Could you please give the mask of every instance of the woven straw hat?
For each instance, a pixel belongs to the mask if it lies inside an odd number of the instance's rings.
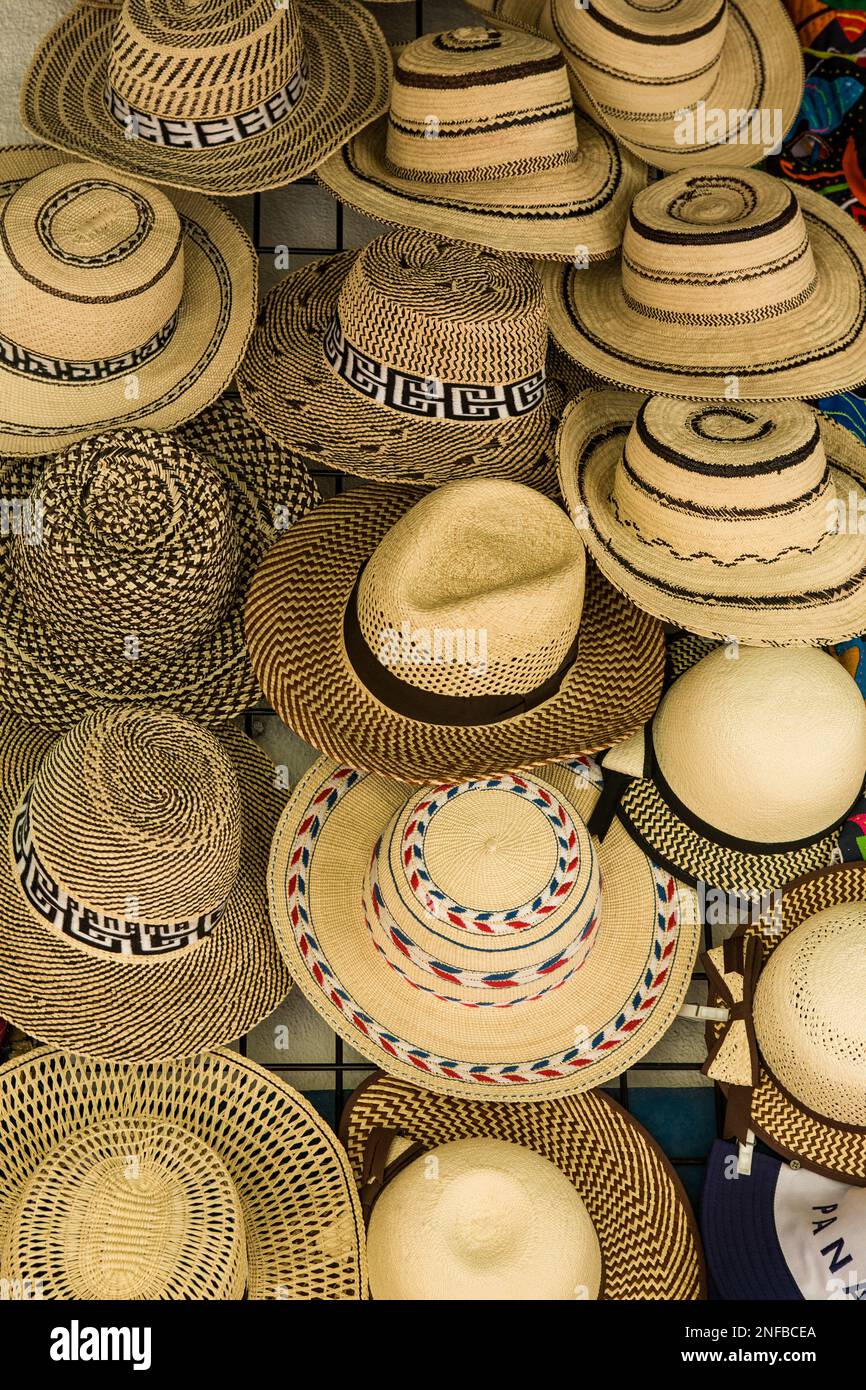
[[[474,250],[412,231],[401,231],[372,240],[366,247],[309,263],[279,283],[267,297],[237,382],[247,410],[270,435],[309,458],[324,457],[331,466],[375,480],[429,484],[469,475],[508,476],[532,483],[552,475],[551,393],[547,379],[547,314],[540,279],[528,260]]]
[[[588,391],[567,407],[557,441],[560,484],[573,518],[582,526],[587,547],[608,579],[640,606],[665,621],[713,638],[732,635],[751,645],[830,644],[866,631],[866,535],[846,523],[866,510],[866,449],[851,433],[799,402],[759,405],[727,401],[706,407],[680,400],[610,391]]]
[[[250,422],[237,402],[224,399],[173,436],[133,428],[92,437],[51,458],[0,461],[1,496],[21,500],[21,526],[0,540],[0,706],[46,728],[62,732],[96,706],[132,704],[167,708],[210,725],[224,723],[257,701],[258,691],[243,637],[243,602],[253,571],[279,532],[314,506],[318,495],[309,475]]]
[[[588,1219],[601,1259],[599,1298],[610,1300],[691,1300],[705,1297],[703,1259],[694,1220],[678,1176],[652,1137],[603,1091],[522,1105],[505,1104],[486,1095],[483,1102],[459,1100],[419,1090],[406,1081],[379,1073],[362,1083],[349,1099],[340,1128],[369,1218],[368,1253],[372,1297],[392,1297],[391,1279],[413,1280],[415,1269],[384,1270],[380,1256],[387,1236],[399,1248],[415,1224],[413,1212],[405,1207],[398,1183],[415,1189],[419,1172],[426,1190],[418,1196],[436,1209],[439,1229],[459,1223],[453,1233],[463,1252],[474,1234],[470,1279],[482,1261],[488,1265],[509,1251],[485,1239],[486,1219],[468,1223],[466,1216],[497,1214],[503,1234],[515,1233],[538,1251],[532,1228],[518,1219],[530,1208],[541,1224],[548,1220],[537,1197],[542,1189],[556,1194],[560,1210],[568,1215],[576,1232],[586,1233]],[[478,1155],[505,1174],[497,1185],[506,1202],[493,1202],[488,1181],[469,1171],[451,1180],[447,1194],[440,1192],[445,1165],[463,1154]],[[431,1278],[439,1280],[439,1297],[454,1297],[455,1254],[442,1250],[442,1270],[430,1269]],[[524,1279],[552,1280],[547,1268],[533,1263],[531,1271],[520,1271],[520,1286],[498,1296],[540,1298]],[[553,1231],[549,1248],[550,1261],[563,1256],[563,1238]],[[575,1278],[567,1298],[591,1296],[585,1280]],[[555,1176],[557,1172],[570,1183],[574,1197],[565,1193]],[[434,1174],[436,1160],[440,1182],[423,1180],[423,1173]],[[417,1248],[418,1262],[428,1262],[424,1249]],[[517,1202],[518,1221],[513,1221],[511,1202]],[[591,1262],[593,1241],[586,1236]]]
[[[820,1172],[866,1186],[866,1026],[863,1011],[866,973],[866,868],[862,863],[837,865],[806,876],[783,889],[774,919],[759,921],[705,957],[712,998],[730,1009],[729,1022],[708,1028],[709,1055],[704,1069],[723,1084],[728,1097],[726,1136],[745,1141],[749,1129],[780,1153]]]
[[[340,200],[379,220],[420,229],[467,243],[552,260],[585,261],[608,257],[618,249],[630,200],[645,181],[645,170],[606,133],[574,110],[564,58],[553,44],[535,35],[465,26],[446,33],[429,34],[403,47],[397,55],[389,111],[319,168],[318,176]]]
[[[615,135],[618,141],[652,166],[667,170],[715,164],[750,165],[759,162],[792,126],[803,93],[804,71],[800,41],[780,0],[660,0],[638,6],[627,0],[594,0],[586,5],[569,0],[492,0],[468,0],[471,6],[492,22],[534,28],[559,44],[568,64],[576,101]]]
[[[0,716],[0,817],[6,825],[7,849],[0,880],[0,1014],[38,1039],[91,1056],[127,1061],[184,1055],[236,1038],[263,1020],[284,998],[290,986],[268,921],[265,876],[270,839],[286,797],[276,786],[271,761],[242,733],[229,727],[217,735],[168,713],[122,708],[90,715],[57,740],[9,716]]]
[[[598,765],[586,758],[545,768],[545,778],[514,774],[417,789],[322,759],[300,781],[275,833],[268,874],[272,921],[289,970],[313,1006],[355,1049],[389,1072],[441,1093],[519,1101],[583,1091],[608,1081],[646,1054],[670,1026],[686,993],[700,938],[695,896],[654,864],[617,824],[599,844],[585,826],[599,795]]]
[[[633,732],[656,708],[664,673],[664,644],[662,626],[630,605],[587,562],[580,537],[560,507],[531,488],[509,481],[472,479],[449,483],[418,500],[418,492],[365,486],[324,504],[290,530],[268,553],[254,577],[245,609],[246,639],[255,672],[268,699],[285,723],[314,747],[352,766],[418,782],[480,775],[602,749]]]
[[[48,34],[38,49],[22,87],[22,121],[38,138],[150,180],[179,188],[231,196],[282,186],[310,173],[360,129],[386,110],[391,64],[386,41],[372,14],[354,0],[187,0],[130,0],[111,6],[83,1]]]
[[[167,194],[100,165],[74,161],[48,149],[19,147],[0,152],[0,455],[35,455],[56,452],[86,435],[130,425],[167,430],[198,414],[226,390],[246,347],[254,325],[258,272],[256,254],[246,233],[225,209],[195,194]]]
[[[738,398],[764,400],[816,397],[866,382],[866,250],[859,226],[840,208],[816,193],[751,169],[717,168],[669,175],[636,194],[625,230],[621,256],[587,274],[573,267],[543,266],[552,332],[562,347],[586,368],[615,383],[642,391],[700,399]]]
[[[831,863],[840,827],[861,792],[866,771],[866,707],[856,685],[833,656],[813,648],[718,648],[680,676],[665,694],[650,725],[605,756],[605,816],[614,815],[651,857],[688,883],[701,883],[756,899],[801,874]],[[593,826],[604,829],[600,813]]]
[[[366,1271],[362,1222],[354,1181],[344,1152],[307,1101],[257,1064],[221,1048],[190,1059],[131,1065],[86,1060],[45,1047],[0,1068],[0,1141],[5,1165],[0,1209],[0,1278],[4,1290],[26,1289],[22,1296],[56,1300],[360,1299],[366,1296]]]

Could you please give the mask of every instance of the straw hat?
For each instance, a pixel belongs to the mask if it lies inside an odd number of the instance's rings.
[[[687,882],[707,885],[755,899],[801,874],[832,862],[841,824],[860,795],[866,773],[866,706],[855,684],[834,657],[813,648],[718,648],[680,676],[665,694],[652,721],[640,732],[604,757],[606,797],[592,827],[602,832],[607,819],[613,815],[655,860]]]
[[[521,1101],[582,1091],[616,1077],[651,1049],[675,1019],[688,987],[700,937],[695,896],[645,856],[618,824],[599,844],[585,826],[599,795],[599,769],[590,759],[554,764],[541,776],[504,775],[418,789],[322,759],[301,779],[274,835],[269,872],[270,914],[289,970],[315,1009],[359,1052],[387,1071],[444,1094]]]
[[[269,434],[307,458],[323,457],[330,466],[375,480],[429,484],[474,474],[543,482],[552,475],[552,408],[562,403],[547,381],[547,314],[540,279],[528,260],[473,250],[414,231],[400,231],[372,240],[363,250],[345,252],[308,264],[280,282],[266,298],[238,383],[247,410]]]
[[[363,1232],[356,1189],[346,1157],[327,1126],[305,1099],[259,1065],[221,1048],[190,1059],[131,1065],[86,1060],[44,1047],[0,1069],[0,1141],[5,1162],[0,1204],[0,1283],[15,1298],[15,1286],[42,1300],[101,1300],[360,1299],[367,1292]]]
[[[585,5],[569,0],[468,0],[469,4],[492,22],[535,28],[561,46],[568,65],[576,101],[614,134],[617,140],[650,165],[667,170],[722,164],[747,166],[759,162],[792,126],[804,89],[804,63],[799,38],[780,0],[686,0],[637,6],[629,0],[597,0]]]
[[[775,919],[756,923],[705,956],[711,999],[729,1008],[729,1021],[708,1028],[709,1055],[704,1070],[724,1085],[729,1102],[725,1136],[745,1141],[749,1130],[779,1152],[815,1170],[866,1186],[866,1025],[863,1013],[866,969],[866,864],[841,864],[804,877],[783,889]]]
[[[317,175],[341,201],[381,221],[416,228],[470,244],[542,258],[583,262],[610,256],[618,249],[630,201],[645,181],[646,172],[612,137],[574,110],[564,59],[554,45],[536,35],[466,26],[445,33],[425,35],[398,51],[389,111],[321,166]]]
[[[386,109],[391,65],[385,37],[368,9],[350,0],[202,0],[128,0],[112,8],[84,1],[53,29],[38,48],[21,90],[22,122],[42,140],[169,186],[228,196],[281,187],[311,172],[352,136]]]
[[[860,533],[857,520],[866,509],[866,448],[848,431],[799,402],[759,405],[725,402],[706,407],[686,401],[614,391],[589,391],[567,407],[557,441],[560,484],[573,518],[581,524],[588,549],[608,579],[643,608],[665,621],[714,638],[732,635],[749,645],[830,644],[866,631],[866,535]]]
[[[0,811],[9,847],[0,874],[0,1014],[40,1040],[88,1055],[124,1061],[190,1054],[236,1038],[266,1018],[291,988],[268,921],[265,876],[270,839],[286,797],[276,786],[271,760],[238,730],[226,728],[217,735],[168,713],[121,708],[88,716],[57,740],[9,715],[0,715]]]
[[[486,1096],[483,1103],[430,1094],[380,1072],[365,1080],[350,1097],[340,1127],[368,1216],[368,1259],[372,1297],[418,1297],[422,1271],[437,1287],[437,1297],[454,1298],[458,1281],[470,1298],[481,1276],[490,1284],[511,1263],[516,1280],[493,1296],[538,1299],[558,1279],[560,1297],[616,1300],[691,1300],[705,1297],[702,1251],[689,1205],[677,1174],[652,1137],[603,1091],[522,1105],[505,1104]],[[415,1245],[419,1216],[406,1202],[408,1192],[429,1207],[435,1238],[454,1241],[440,1246],[435,1263],[424,1245]],[[397,1268],[384,1266],[385,1251],[409,1249],[410,1241],[418,1259]],[[568,1224],[565,1231],[551,1229],[543,1194],[547,1192]],[[537,1237],[540,1228],[549,1228],[550,1241],[546,1252]],[[425,1181],[424,1174],[436,1174],[439,1181]]]
[[[0,456],[54,453],[86,435],[131,425],[167,430],[198,414],[224,391],[238,366],[254,326],[258,274],[256,254],[247,235],[227,210],[197,195],[167,194],[100,165],[74,161],[49,149],[19,147],[0,152]]]
[[[858,224],[826,198],[755,170],[711,168],[669,175],[636,194],[625,230],[621,256],[587,274],[571,266],[543,267],[553,335],[581,365],[618,384],[643,391],[700,399],[782,399],[820,396],[866,382],[866,248]]]
[[[633,607],[587,562],[578,532],[555,502],[516,482],[471,478],[449,483],[418,500],[418,491],[365,486],[324,504],[290,530],[265,557],[252,582],[244,616],[252,664],[269,702],[287,725],[314,747],[353,766],[419,782],[479,775],[602,749],[632,733],[656,708],[663,678],[664,644],[662,626]]]

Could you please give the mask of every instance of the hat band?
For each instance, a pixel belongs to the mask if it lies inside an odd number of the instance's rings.
[[[67,384],[87,383],[105,380],[132,373],[161,353],[175,333],[180,311],[176,311],[169,320],[147,343],[122,355],[92,361],[84,360],[80,361],[61,359],[35,353],[0,335],[0,366],[33,378]]]
[[[446,382],[430,376],[422,377],[392,368],[363,353],[346,339],[336,313],[324,337],[324,354],[329,365],[345,383],[377,404],[415,416],[481,423],[528,415],[542,404],[546,395],[546,366],[526,378],[507,384],[471,384]]]
[[[308,65],[305,57],[283,88],[261,104],[240,114],[200,121],[159,117],[133,108],[109,83],[105,88],[104,97],[106,108],[115,121],[129,133],[150,143],[166,147],[201,149],[241,142],[279,125],[287,119],[304,94],[308,79]]]
[[[174,954],[206,937],[223,917],[226,907],[225,902],[208,914],[176,924],[148,924],[122,917],[106,915],[87,906],[64,890],[39,858],[32,839],[30,813],[33,788],[32,784],[27,790],[13,822],[12,843],[15,865],[21,887],[29,906],[50,925],[80,945],[127,957],[150,957]]]

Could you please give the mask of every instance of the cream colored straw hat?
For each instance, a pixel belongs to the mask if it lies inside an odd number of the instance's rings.
[[[695,896],[652,862],[617,823],[601,843],[592,839],[585,824],[598,800],[600,777],[590,758],[552,765],[540,776],[503,775],[417,789],[322,759],[301,780],[275,832],[268,877],[272,919],[289,970],[315,1009],[357,1050],[390,1073],[444,1094],[517,1102],[583,1091],[610,1080],[647,1053],[673,1022],[687,990],[700,936]]]
[[[343,1150],[308,1102],[261,1066],[222,1048],[187,1059],[125,1065],[87,1060],[42,1047],[0,1069],[0,1145],[4,1171],[0,1213],[0,1296],[60,1300],[116,1300],[357,1299],[366,1297],[366,1268],[362,1220],[354,1182]]]
[[[625,228],[621,256],[586,273],[571,266],[543,266],[553,336],[580,365],[617,384],[643,391],[699,399],[780,399],[816,397],[866,382],[866,244],[856,223],[827,198],[756,170],[709,167],[670,175],[636,194]]]
[[[386,107],[391,66],[386,40],[372,14],[354,0],[186,0],[128,0],[112,6],[82,1],[48,34],[38,49],[22,86],[22,121],[39,139],[153,181],[185,189],[230,196],[279,187],[308,174]]]
[[[729,1021],[708,1027],[709,1055],[704,1070],[723,1085],[729,1101],[725,1135],[746,1142],[750,1131],[785,1156],[819,1172],[866,1186],[866,1025],[863,1002],[866,992],[866,865],[842,864],[807,876],[782,889],[774,916],[757,922],[705,957],[711,1001],[729,1008]]]
[[[642,398],[626,392],[588,391],[567,407],[557,441],[560,486],[589,550],[607,578],[643,608],[667,622],[719,640],[733,634],[750,645],[829,644],[866,632],[866,536],[859,530],[859,518],[866,510],[866,449],[851,432],[799,402],[759,405],[732,401],[707,406],[665,397]]]
[[[291,988],[268,920],[265,875],[270,839],[286,797],[276,786],[271,761],[239,731],[229,728],[216,735],[171,714],[123,708],[90,715],[58,740],[8,715],[0,716],[0,820],[5,826],[6,852],[0,867],[0,1015],[40,1040],[91,1056],[134,1061],[189,1054],[235,1039],[265,1019]]]
[[[0,455],[53,453],[88,435],[133,425],[166,431],[198,414],[226,390],[246,348],[255,320],[258,272],[255,248],[234,218],[219,205],[195,194],[167,194],[100,165],[74,161],[50,149],[17,147],[0,151]]]
[[[403,47],[397,55],[389,112],[322,165],[316,174],[341,201],[381,221],[412,227],[471,244],[535,257],[580,262],[611,256],[619,246],[629,203],[647,175],[638,161],[618,147],[613,137],[574,110],[564,58],[553,44],[535,35],[465,26],[446,33],[429,34]]]
[[[482,1279],[489,1298],[522,1299],[690,1300],[704,1297],[703,1257],[692,1213],[676,1173],[652,1137],[603,1091],[516,1106],[486,1096],[483,1103],[430,1093],[379,1072],[362,1083],[350,1097],[339,1132],[348,1151],[368,1220],[368,1261],[373,1298],[479,1297]],[[437,1248],[434,1260],[425,1241],[418,1244],[418,1211],[426,1207]],[[553,1230],[545,1195],[562,1221]],[[548,1233],[547,1249],[538,1235]]]

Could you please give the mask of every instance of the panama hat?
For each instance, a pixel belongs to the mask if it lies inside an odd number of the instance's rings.
[[[0,816],[5,821],[8,847],[0,882],[0,1014],[39,1040],[91,1056],[130,1061],[184,1055],[233,1040],[263,1020],[283,1000],[290,986],[268,919],[265,876],[271,835],[286,800],[267,756],[235,728],[213,733],[169,713],[122,708],[90,715],[58,739],[8,715],[0,715]]]
[[[833,656],[814,648],[718,647],[673,681],[649,725],[605,755],[605,797],[591,828],[601,833],[611,815],[616,818],[655,861],[688,883],[708,885],[755,901],[799,875],[832,862],[840,828],[861,793],[866,772],[866,707],[856,685]]]
[[[482,1296],[475,1281],[499,1279],[509,1266],[515,1275],[510,1289],[499,1286],[497,1298],[537,1298],[558,1279],[559,1297],[591,1298],[586,1273],[601,1275],[596,1297],[618,1301],[639,1299],[686,1300],[704,1297],[703,1257],[690,1207],[675,1171],[651,1136],[603,1090],[519,1106],[485,1098],[484,1103],[431,1094],[380,1072],[365,1080],[350,1097],[339,1130],[358,1182],[368,1221],[368,1262],[372,1297],[418,1297],[421,1276],[428,1273],[443,1298]],[[430,1209],[437,1240],[454,1241],[438,1245],[434,1261],[427,1249],[415,1245],[418,1212],[405,1201],[410,1191]],[[549,1229],[543,1193],[549,1193],[570,1225],[569,1233]],[[417,1254],[417,1265],[385,1263],[386,1254],[408,1250],[410,1241]],[[547,1252],[538,1243],[536,1222],[550,1232]],[[531,1257],[522,1261],[516,1250],[523,1242]],[[425,1171],[440,1181],[425,1181]],[[573,1273],[570,1289],[563,1283]]]
[[[0,460],[2,496],[20,500],[19,525],[0,540],[0,706],[46,728],[63,731],[94,707],[131,703],[167,708],[210,725],[222,724],[255,703],[259,693],[243,638],[243,600],[255,567],[281,529],[314,506],[318,494],[308,474],[249,422],[237,402],[224,399],[173,436],[134,428],[91,437],[50,458]],[[270,504],[270,493],[282,493],[283,503]]]
[[[751,1132],[784,1156],[817,1171],[866,1186],[866,1026],[862,1009],[866,981],[866,864],[837,864],[785,886],[772,920],[757,921],[705,956],[710,1000],[728,1009],[728,1021],[708,1026],[709,1054],[703,1070],[724,1086],[728,1099],[725,1136],[747,1143]]]
[[[530,256],[583,263],[612,255],[619,246],[629,203],[646,176],[643,166],[618,148],[613,138],[574,110],[564,59],[555,46],[539,36],[465,26],[446,33],[429,34],[403,47],[397,54],[389,114],[376,121],[321,166],[316,175],[343,202],[381,221],[417,228],[462,242]]]
[[[751,169],[713,167],[669,175],[636,194],[624,232],[621,256],[586,273],[571,266],[543,266],[553,336],[580,364],[612,382],[646,392],[714,400],[732,398],[767,400],[813,397],[866,382],[866,250],[859,226],[841,209],[814,192]]]
[[[578,532],[556,503],[518,482],[464,478],[427,493],[368,485],[325,503],[296,524],[267,554],[252,580],[245,612],[246,642],[260,686],[283,722],[315,748],[353,766],[417,782],[479,775],[599,750],[632,733],[656,708],[664,672],[664,630],[614,590],[587,559]]]
[[[731,401],[706,406],[676,399],[610,391],[588,391],[566,408],[557,443],[560,484],[573,518],[582,524],[586,546],[607,578],[641,607],[667,622],[718,639],[735,633],[741,642],[753,645],[830,644],[866,631],[866,536],[859,531],[859,515],[866,510],[866,449],[851,433],[797,401],[753,405]]]
[[[548,346],[547,314],[542,287],[534,267],[525,259],[475,250],[413,231],[400,231],[372,240],[366,247],[309,263],[280,282],[266,298],[238,382],[244,405],[265,431],[308,459],[322,456],[330,466],[374,480],[428,484],[466,475],[509,476],[532,483],[552,475],[552,412],[546,362]]]
[[[167,430],[195,416],[222,394],[234,375],[254,327],[258,276],[256,253],[246,233],[225,209],[196,194],[167,194],[100,165],[78,162],[43,147],[0,149],[0,455],[52,453],[87,435],[131,425]]]
[[[355,133],[386,109],[391,64],[386,41],[372,14],[354,0],[202,0],[126,0],[121,7],[81,3],[44,38],[25,78],[21,93],[22,121],[40,139],[154,181],[180,188],[228,196],[280,187],[310,173]]]
[[[85,1059],[42,1047],[0,1069],[0,1148],[5,1169],[0,1211],[0,1296],[61,1300],[359,1299],[365,1297],[366,1271],[362,1222],[354,1181],[345,1155],[328,1128],[304,1098],[250,1060],[220,1048],[190,1058],[127,1065]]]
[[[700,937],[695,895],[647,858],[618,824],[600,844],[592,839],[585,824],[600,794],[598,767],[590,758],[553,765],[542,776],[511,774],[418,788],[322,759],[300,781],[274,835],[269,871],[270,915],[290,973],[316,1010],[358,1051],[389,1072],[441,1093],[519,1101],[577,1092],[611,1080],[649,1051],[675,1019],[688,987]]]

